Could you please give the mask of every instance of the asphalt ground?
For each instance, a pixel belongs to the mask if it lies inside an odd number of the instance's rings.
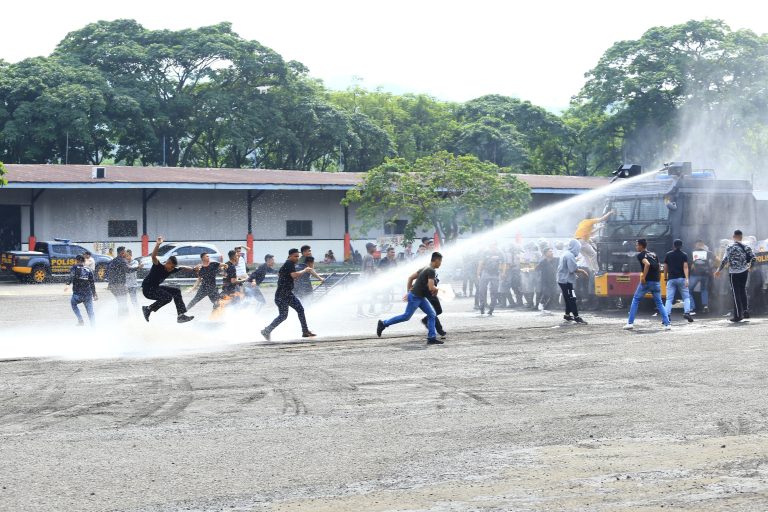
[[[647,308],[632,333],[623,331],[624,313],[587,313],[588,326],[565,324],[559,314],[501,310],[491,318],[479,316],[465,298],[446,303],[443,321],[449,333],[444,346],[425,346],[423,328],[416,320],[388,329],[380,339],[373,334],[377,317],[400,312],[399,303],[387,314],[361,318],[351,315],[345,336],[321,336],[310,341],[290,338],[294,328],[285,328],[284,340],[266,344],[258,335],[260,325],[245,323],[234,338],[200,316],[192,324],[174,325],[171,312],[149,324],[135,318],[124,324],[109,319],[110,299],[105,292],[98,306],[100,327],[113,335],[92,342],[111,348],[101,353],[69,350],[74,329],[72,313],[60,285],[28,286],[0,285],[0,510],[114,510],[147,511],[208,510],[416,511],[687,510],[768,510],[768,377],[766,373],[766,325],[762,318],[734,326],[721,318],[700,318],[688,325],[676,312],[673,331],[665,332]],[[191,349],[165,350],[185,342],[184,328],[206,339]],[[133,339],[164,346],[163,352],[132,351]],[[323,321],[309,309],[310,327]]]

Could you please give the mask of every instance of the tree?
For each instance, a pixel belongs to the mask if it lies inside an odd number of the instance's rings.
[[[683,150],[685,159],[691,158],[690,153],[714,149],[722,155],[729,141],[738,141],[753,123],[765,123],[758,118],[765,114],[768,99],[764,92],[767,86],[768,38],[745,30],[733,31],[720,20],[688,21],[671,27],[653,27],[637,40],[619,42],[613,45],[587,75],[587,81],[575,102],[587,120],[595,121],[594,115],[607,114],[600,119],[599,130],[606,139],[623,138],[623,154],[629,160],[647,165],[656,164]]]
[[[405,240],[412,241],[418,230],[431,228],[446,242],[454,240],[463,232],[483,228],[487,220],[502,221],[518,216],[526,210],[531,197],[529,187],[506,170],[488,162],[483,162],[474,156],[455,156],[445,150],[433,155],[421,158],[411,163],[402,158],[390,159],[367,173],[362,183],[348,192],[342,203],[346,206],[357,204],[357,215],[362,221],[361,230],[366,231],[385,222],[392,222],[405,216],[408,220],[405,231]]]
[[[138,109],[127,109],[136,115],[118,135],[118,145],[126,151],[118,150],[117,158],[131,162],[137,158],[144,164],[162,162],[165,152],[165,162],[172,166],[189,159],[184,152],[191,151],[201,136],[201,128],[193,123],[197,112],[203,108],[202,91],[212,92],[203,85],[214,84],[217,92],[245,86],[253,90],[280,84],[288,69],[279,54],[255,41],[244,40],[233,32],[229,23],[179,31],[147,30],[132,19],[93,23],[67,35],[57,48],[55,55],[100,69],[117,93],[126,95],[137,101]]]
[[[5,177],[5,176],[7,172],[5,168],[3,163],[0,161],[0,186],[4,186],[8,183],[6,178]]]

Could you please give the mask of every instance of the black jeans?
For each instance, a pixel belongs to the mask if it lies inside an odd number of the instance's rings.
[[[163,286],[159,286],[155,288],[143,288],[143,293],[145,298],[156,301],[150,305],[150,310],[155,312],[172,301],[175,303],[177,314],[182,315],[187,311],[182,298],[181,290],[175,287]]]
[[[744,313],[749,310],[748,297],[747,298],[746,288],[747,280],[749,276],[749,271],[745,271],[740,273],[731,273],[729,274],[734,304],[733,317],[740,319],[744,318]]]
[[[275,304],[277,305],[279,314],[265,330],[268,334],[271,332],[281,323],[288,318],[288,307],[293,308],[298,314],[302,329],[302,333],[309,332],[305,316],[304,309],[300,300],[292,294],[287,296],[275,295]]]
[[[186,309],[189,310],[205,297],[208,297],[213,304],[214,308],[218,306],[219,298],[219,294],[216,288],[210,288],[200,287],[196,294],[187,306]]]
[[[436,315],[435,322],[435,329],[438,334],[442,334],[445,332],[443,328],[439,319],[439,315],[443,312],[439,298],[435,296],[429,295],[427,299],[433,307],[435,311]],[[427,321],[428,317],[426,315],[422,321],[423,324]]]
[[[565,315],[571,314],[575,317],[579,316],[578,314],[577,303],[572,283],[558,283],[563,295],[565,304]]]

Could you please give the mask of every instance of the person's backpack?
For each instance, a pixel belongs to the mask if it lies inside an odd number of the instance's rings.
[[[660,264],[657,256],[654,252],[647,251],[645,257],[648,261],[649,262],[650,270],[657,271],[659,271],[660,267]]]

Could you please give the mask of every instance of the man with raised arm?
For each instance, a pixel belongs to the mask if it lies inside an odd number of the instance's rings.
[[[145,298],[156,301],[149,306],[142,306],[143,316],[148,323],[151,312],[156,312],[161,308],[172,301],[174,302],[177,310],[177,322],[182,323],[190,321],[195,317],[185,315],[187,310],[183,301],[180,289],[162,285],[166,278],[182,269],[193,270],[192,268],[179,266],[176,257],[171,255],[165,263],[160,263],[157,256],[160,247],[163,242],[163,237],[158,237],[151,256],[152,266],[149,273],[142,282],[142,290]]]

